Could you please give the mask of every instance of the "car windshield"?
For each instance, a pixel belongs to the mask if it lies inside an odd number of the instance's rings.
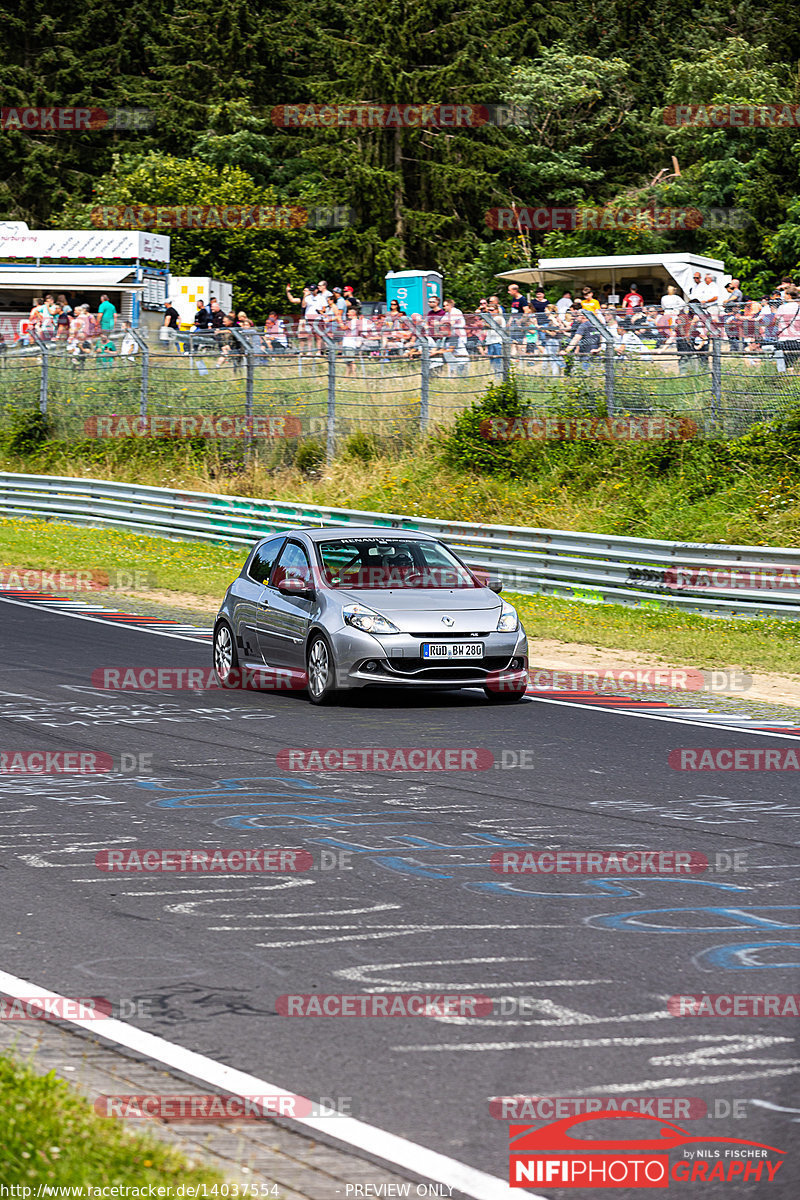
[[[317,543],[323,579],[329,586],[344,589],[424,588],[429,589],[475,588],[479,586],[473,577],[442,544],[432,541],[425,541],[388,536],[339,539]]]

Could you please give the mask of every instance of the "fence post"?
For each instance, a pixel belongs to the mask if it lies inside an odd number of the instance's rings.
[[[427,430],[429,418],[430,367],[430,348],[426,336],[421,339],[421,383],[420,406],[420,432],[424,434]]]
[[[698,301],[690,301],[689,306],[694,315],[699,319],[708,333],[711,346],[711,419],[712,425],[716,426],[720,418],[721,402],[722,371],[721,366],[721,345],[724,327],[724,323],[716,319],[709,313],[705,312]]]
[[[319,335],[326,349],[327,367],[327,408],[326,431],[326,462],[331,463],[334,457],[336,440],[336,345],[334,340],[327,331],[320,330]]]
[[[511,338],[508,332],[508,325],[507,327],[499,330],[502,341],[502,365],[503,381],[507,382],[511,373]]]
[[[613,418],[615,410],[615,345],[613,336],[605,323],[592,310],[584,310],[584,315],[592,326],[599,332],[603,340],[604,384],[605,398],[608,418]]]
[[[144,429],[146,421],[148,408],[149,380],[149,346],[146,340],[135,330],[130,330],[138,346],[142,356],[140,400],[140,421]]]
[[[335,448],[336,387],[336,365],[335,348],[331,342],[327,348],[328,374],[327,403],[326,446],[326,462],[330,464],[334,458]]]
[[[41,352],[41,364],[39,399],[39,410],[41,414],[46,415],[48,410],[49,355],[49,350],[46,342],[34,334],[35,340]]]
[[[711,375],[711,414],[712,422],[716,427],[720,419],[722,394],[722,370],[721,337],[712,337],[711,348],[712,352]]]
[[[245,364],[245,412],[247,423],[244,442],[245,454],[245,463],[249,462],[253,439],[254,380],[255,359],[254,350],[254,338],[260,335],[253,329],[251,337],[234,327],[232,331],[236,340],[244,350]]]
[[[404,314],[401,318],[401,323],[413,334],[416,344],[420,351],[421,374],[420,379],[420,403],[419,426],[420,432],[424,434],[427,428],[429,417],[430,363],[430,349],[426,326],[424,322],[415,321]]]
[[[480,314],[485,324],[495,331],[501,337],[502,371],[502,377],[504,383],[509,379],[511,372],[510,354],[511,338],[509,333],[507,324],[501,326],[488,312]]]

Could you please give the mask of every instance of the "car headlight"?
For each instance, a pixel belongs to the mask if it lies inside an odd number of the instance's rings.
[[[358,629],[373,634],[397,634],[401,632],[394,624],[381,614],[366,606],[354,603],[343,610],[343,616],[345,623]]]
[[[516,610],[508,604],[504,604],[496,628],[498,632],[513,632],[517,630],[519,626],[519,619]]]

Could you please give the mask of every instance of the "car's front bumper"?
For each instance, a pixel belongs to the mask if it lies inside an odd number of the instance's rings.
[[[527,637],[522,629],[509,633],[491,632],[476,639],[466,634],[426,635],[399,634],[379,637],[346,626],[334,636],[334,651],[337,667],[337,687],[344,689],[375,685],[420,688],[489,687],[498,690],[521,690],[527,684]],[[480,641],[484,648],[483,658],[431,660],[422,659],[422,643],[433,641],[465,642]]]

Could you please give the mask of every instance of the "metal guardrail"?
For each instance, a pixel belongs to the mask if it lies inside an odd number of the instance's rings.
[[[451,544],[471,566],[499,575],[506,587],[520,593],[651,608],[670,607],[711,616],[800,617],[800,549],[683,543],[556,530],[458,522],[178,490],[91,479],[0,473],[0,513],[6,516],[56,519],[83,525],[113,527],[175,538],[247,545],[269,533],[309,525],[339,527],[369,525],[428,532]]]

